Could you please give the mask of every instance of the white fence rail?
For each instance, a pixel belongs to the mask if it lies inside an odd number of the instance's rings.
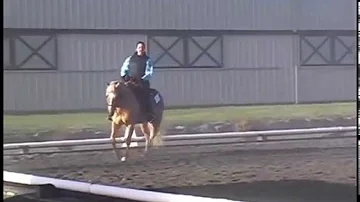
[[[97,184],[93,184],[82,182],[43,177],[26,174],[4,171],[3,172],[3,181],[16,184],[31,185],[44,185],[51,184],[57,188],[62,189],[97,195],[140,201],[145,202],[243,202],[225,199],[217,198],[211,198],[195,196],[187,195],[164,193],[156,192],[117,187],[112,186],[108,186]]]
[[[319,128],[301,129],[279,130],[260,131],[238,132],[218,133],[196,134],[188,134],[164,136],[163,139],[163,146],[184,146],[207,145],[233,144],[255,142],[262,142],[302,140],[328,139],[341,138],[350,138],[355,137],[355,133],[337,136],[330,136],[325,134],[334,133],[347,133],[356,131],[356,126],[350,126],[348,127],[335,127]],[[35,153],[44,153],[48,152],[52,153],[61,152],[66,152],[85,151],[90,149],[89,145],[93,145],[90,151],[99,150],[111,149],[111,139],[107,138],[101,139],[70,140],[56,141],[36,142],[18,143],[4,144],[4,155],[12,155],[15,150],[19,150],[23,153],[30,153],[30,150]],[[144,137],[134,137],[132,141],[131,147],[144,147]],[[125,138],[118,138],[117,142],[121,144],[120,148],[125,147]],[[54,148],[51,152],[49,148]]]

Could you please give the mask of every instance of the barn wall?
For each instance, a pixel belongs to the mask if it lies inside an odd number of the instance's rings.
[[[286,102],[291,102],[294,98],[293,72],[294,62],[293,50],[294,42],[297,38],[293,35],[273,36],[254,36],[247,35],[243,36],[227,36],[224,42],[224,63],[226,68],[230,68],[238,70],[238,74],[233,78],[238,80],[237,84],[232,87],[240,89],[239,95],[242,103],[263,103]]]
[[[353,66],[330,66],[321,67],[317,66],[307,67],[300,67],[298,71],[298,79],[299,83],[298,90],[299,102],[320,102],[352,100],[355,101],[356,99],[356,69],[355,65]]]
[[[355,100],[355,66],[300,66],[296,69],[298,64],[300,37],[295,35],[260,35],[256,36],[248,35],[226,35],[221,38],[223,43],[217,46],[223,49],[223,68],[175,68],[157,69],[152,85],[164,95],[167,107],[176,106],[204,105],[239,104],[282,103],[296,102],[296,92],[298,92],[298,102],[322,101]],[[52,70],[5,71],[4,82],[4,110],[9,111],[23,110],[27,111],[95,109],[104,107],[104,94],[105,83],[113,79],[117,79],[119,74],[119,67],[125,57],[133,52],[123,47],[131,47],[137,40],[148,38],[144,35],[96,35],[68,34],[57,36],[58,70]],[[177,56],[181,53],[180,49],[175,48],[173,54]],[[158,40],[164,43],[172,43],[167,38]],[[206,65],[210,60],[198,60]],[[198,55],[199,51],[192,54]],[[208,40],[205,36],[203,41]]]
[[[100,108],[104,107],[104,90],[106,82],[118,78],[119,74],[118,70],[124,58],[130,54],[128,47],[132,47],[138,40],[146,40],[145,35],[82,35],[71,34],[67,35],[59,35],[56,37],[57,47],[56,51],[57,55],[57,70],[39,70],[5,71],[4,82],[4,102],[5,110],[24,110],[28,111],[49,110],[64,110],[87,109]],[[37,65],[42,64],[42,60],[37,60]],[[29,69],[28,62],[23,65]],[[14,94],[14,90],[19,93]]]
[[[59,71],[78,71],[82,72],[93,71],[109,71],[120,68],[124,58],[131,54],[135,51],[134,44],[139,41],[146,41],[147,36],[141,35],[121,35],[115,34],[103,35],[81,34],[67,34],[57,36],[58,44],[58,59]]]
[[[356,26],[356,6],[355,1],[351,0],[257,0],[177,0],[101,0],[51,0],[4,0],[4,27],[9,28],[67,29],[198,29],[253,30],[285,30],[308,29],[349,29],[354,30]]]
[[[211,70],[204,73],[200,70],[181,70],[169,71],[159,70],[153,83],[153,87],[157,88],[163,95],[165,99],[167,107],[176,106],[207,105],[238,104],[251,104],[281,102],[288,101],[288,97],[289,92],[282,92],[283,89],[277,89],[280,82],[276,82],[274,78],[279,78],[276,70],[260,70],[256,71],[248,70],[231,69],[227,70]],[[100,72],[74,72],[54,73],[48,72],[30,72],[26,74],[18,72],[5,73],[4,82],[4,111],[31,111],[54,110],[66,110],[99,109],[105,107],[104,93],[105,83],[112,79],[118,71]],[[268,78],[262,81],[261,78]]]
[[[166,99],[167,106],[235,104],[247,104],[285,102],[293,102],[294,98],[292,79],[293,71],[292,47],[294,36],[223,36],[224,68],[206,69],[199,68],[171,69],[157,69],[152,85],[160,91]],[[100,108],[104,107],[104,84],[110,80],[118,78],[120,65],[124,58],[131,53],[120,47],[131,47],[137,40],[147,38],[141,35],[61,35],[57,37],[58,46],[58,70],[50,71],[13,71],[5,72],[5,110],[49,110],[54,109],[63,110]],[[19,93],[14,94],[14,90]]]
[[[296,26],[298,30],[355,30],[356,26],[356,1],[350,0],[297,0],[293,2],[296,9],[292,9],[297,17],[294,17]]]
[[[356,31],[326,31],[328,32],[301,33],[297,42],[298,48],[298,63],[296,72],[297,74],[298,94],[299,102],[321,102],[334,101],[355,100],[356,82]]]
[[[152,85],[164,95],[167,107],[176,106],[301,102],[355,100],[355,27],[355,3],[351,0],[271,0],[182,0],[121,0],[51,0],[4,0],[4,27],[20,29],[9,29],[10,35],[5,34],[3,50],[4,66],[4,111],[74,110],[103,108],[105,82],[118,78],[119,68],[125,57],[132,53],[134,44],[139,40],[146,40],[150,56],[155,59],[156,73]],[[134,12],[132,11],[146,8],[146,12]],[[7,70],[16,65],[17,69]]]
[[[152,85],[164,95],[167,107],[176,106],[205,105],[238,104],[281,103],[298,102],[354,100],[355,84],[355,65],[333,66],[329,65],[309,66],[299,64],[301,37],[296,35],[248,35],[225,35],[219,40],[223,43],[214,43],[214,47],[209,49],[209,53],[217,60],[221,56],[223,68],[177,68],[173,59],[164,57],[159,63],[165,66],[174,64],[173,68],[157,68]],[[119,68],[125,57],[132,53],[131,49],[123,47],[132,47],[137,40],[145,40],[150,44],[150,39],[144,35],[119,35],[63,34],[56,37],[57,57],[57,70],[49,70],[5,71],[4,84],[4,110],[9,111],[23,110],[27,111],[95,109],[104,107],[104,91],[105,83],[113,79],[117,79],[119,74]],[[196,63],[201,66],[211,65],[211,60],[204,54]],[[203,45],[215,41],[212,37],[198,37],[196,42]],[[177,39],[169,36],[155,39],[164,44],[170,44]],[[201,53],[195,46],[191,48],[189,56],[193,58]],[[171,53],[177,58],[184,50],[175,46]],[[34,63],[25,63],[25,67],[35,67],[40,64],[41,60],[30,60]],[[151,45],[150,53],[156,58],[160,54],[154,45]],[[223,50],[219,57],[218,49]]]
[[[104,91],[106,84],[113,76],[113,72],[66,72],[32,71],[30,72],[6,72],[4,78],[4,111],[31,111],[54,110],[70,110],[93,109],[105,108],[105,96]]]

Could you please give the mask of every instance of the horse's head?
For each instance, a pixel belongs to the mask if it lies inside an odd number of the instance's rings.
[[[112,81],[109,83],[107,83],[106,92],[105,97],[106,95],[106,102],[108,106],[108,110],[111,115],[113,111],[118,103],[120,97],[121,87],[122,85],[120,81]]]

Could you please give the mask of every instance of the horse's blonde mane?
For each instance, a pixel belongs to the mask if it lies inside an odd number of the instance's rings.
[[[109,82],[107,87],[106,90],[106,95],[112,93],[116,94],[120,93],[128,97],[129,96],[133,96],[135,100],[135,95],[134,95],[131,89],[123,82],[119,80],[113,80]],[[115,86],[118,85],[118,87],[116,90]]]
[[[109,82],[109,85],[113,85],[117,83],[121,83],[120,82],[119,80],[113,80]]]
[[[111,93],[115,93],[115,86],[116,84],[120,84],[121,82],[118,80],[114,80],[110,81],[108,84],[107,82],[106,94]]]

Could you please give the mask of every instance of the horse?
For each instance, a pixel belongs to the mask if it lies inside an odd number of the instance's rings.
[[[145,137],[145,145],[144,154],[148,153],[148,147],[152,145],[155,146],[161,144],[161,136],[159,136],[160,130],[160,126],[162,122],[164,109],[164,101],[162,95],[156,90],[152,88],[149,89],[149,97],[151,104],[153,117],[150,121],[142,111],[141,102],[139,102],[135,93],[134,89],[140,87],[132,81],[113,80],[107,84],[105,96],[106,96],[107,108],[108,112],[111,117],[111,132],[110,139],[112,139],[112,145],[116,155],[117,159],[120,159],[116,146],[116,139],[119,135],[119,131],[122,126],[126,127],[125,133],[126,141],[126,149],[125,154],[121,159],[121,161],[127,161],[129,154],[129,149],[131,142],[132,135],[136,125],[140,124],[141,130]]]

